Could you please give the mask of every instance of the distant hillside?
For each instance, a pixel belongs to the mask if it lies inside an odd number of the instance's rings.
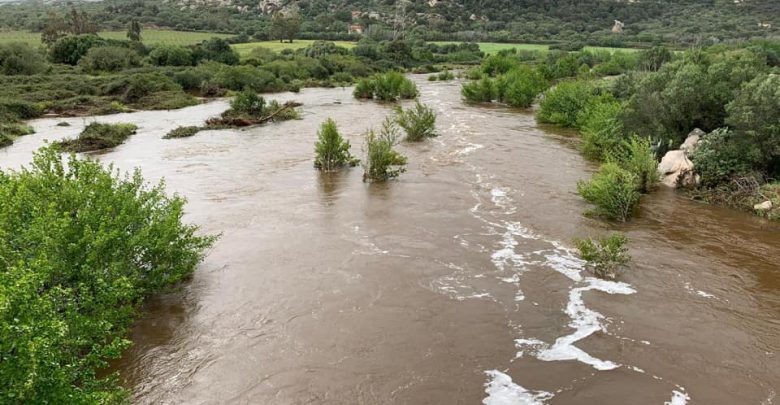
[[[617,46],[640,43],[706,44],[760,38],[780,39],[780,1],[776,0],[441,0],[410,1],[371,0],[107,0],[102,2],[81,4],[107,29],[124,27],[132,16],[145,24],[178,29],[225,32],[265,39],[270,14],[279,10],[296,10],[302,17],[301,36],[306,38],[355,39],[347,33],[349,24],[359,25],[372,35],[380,36],[399,29],[432,40],[504,41],[519,42],[579,42],[601,45]],[[64,3],[49,4],[38,1],[2,6],[0,26],[15,29],[40,29],[45,8],[64,8]]]

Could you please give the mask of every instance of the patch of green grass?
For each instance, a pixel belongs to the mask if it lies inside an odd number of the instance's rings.
[[[196,44],[213,37],[227,38],[232,35],[206,32],[190,32],[167,30],[143,30],[141,33],[142,42],[147,45],[157,45],[161,44],[172,45],[189,45]],[[29,32],[25,31],[0,31],[0,43],[17,42],[23,42],[35,46],[41,45],[40,33]],[[103,38],[112,39],[123,40],[127,39],[125,30],[121,31],[102,31],[97,34]]]
[[[253,49],[260,47],[269,49],[275,52],[280,52],[286,49],[296,50],[304,48],[315,42],[314,40],[296,40],[292,43],[282,43],[278,41],[266,41],[246,43],[236,44],[232,45],[234,49],[238,52],[240,56],[244,57],[248,56]],[[338,46],[348,48],[352,48],[356,46],[356,42],[342,41],[332,41]]]
[[[541,44],[526,44],[504,43],[491,43],[485,42],[483,43],[479,43],[480,49],[488,55],[495,54],[502,50],[506,50],[514,48],[518,51],[536,51],[545,52],[549,51],[549,45]],[[596,51],[606,51],[613,52],[620,51],[635,52],[640,49],[624,48],[596,47],[586,46],[583,50]],[[454,44],[459,42],[447,41],[437,41],[436,44]]]
[[[122,144],[127,138],[136,133],[137,129],[136,125],[128,123],[118,123],[114,124],[93,122],[86,127],[79,135],[78,138],[64,140],[57,143],[64,151],[71,152],[84,152],[100,150],[115,147]]]
[[[172,130],[165,135],[163,139],[169,139],[190,137],[194,135],[200,131],[200,127],[194,126],[181,126]]]

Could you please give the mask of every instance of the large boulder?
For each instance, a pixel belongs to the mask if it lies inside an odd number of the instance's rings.
[[[678,148],[683,151],[687,154],[691,154],[698,146],[701,139],[705,134],[701,129],[697,128],[689,133],[684,143]]]
[[[661,183],[670,187],[684,186],[688,187],[697,184],[697,177],[693,173],[694,164],[688,158],[686,152],[682,150],[674,150],[666,153],[659,164],[658,169],[661,176]]]

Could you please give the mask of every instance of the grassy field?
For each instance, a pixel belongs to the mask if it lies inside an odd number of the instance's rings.
[[[227,38],[231,35],[200,32],[189,32],[166,30],[143,30],[142,35],[142,41],[148,45],[166,44],[179,45],[191,45],[213,37]],[[307,46],[314,42],[313,40],[296,40],[292,43],[282,43],[278,41],[267,41],[247,43],[232,45],[242,57],[249,54],[253,48],[264,47],[277,52],[287,49],[299,49]],[[481,50],[488,54],[494,54],[501,50],[515,48],[519,50],[544,51],[550,50],[548,45],[530,44],[486,43],[479,43]],[[9,42],[25,42],[35,46],[40,44],[40,34],[21,31],[0,31],[0,43]],[[126,39],[126,31],[103,31],[98,33],[103,38],[118,39]],[[637,49],[594,47],[585,47],[589,50],[624,51],[633,52]],[[339,41],[334,42],[339,46],[350,48],[355,46],[355,42]],[[446,44],[454,42],[435,42],[439,44]]]
[[[194,32],[187,32],[167,30],[144,30],[142,33],[142,41],[148,45],[166,44],[179,45],[191,45],[213,37],[219,37],[226,38],[232,35],[223,34]],[[21,31],[0,31],[0,43],[15,42],[25,42],[34,46],[40,45],[40,34]],[[102,31],[98,33],[101,37],[113,39],[126,39],[126,31]]]
[[[316,41],[312,40],[296,40],[292,43],[282,43],[278,41],[268,41],[245,43],[232,45],[241,56],[247,56],[253,48],[262,47],[270,49],[276,52],[279,52],[285,49],[292,49],[294,50],[306,47]],[[355,42],[341,41],[332,41],[337,45],[342,47],[351,48],[355,46]]]

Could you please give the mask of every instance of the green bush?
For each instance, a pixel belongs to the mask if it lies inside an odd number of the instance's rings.
[[[700,184],[704,187],[715,187],[729,182],[732,178],[751,175],[762,160],[764,156],[763,152],[757,144],[750,142],[749,138],[740,136],[726,128],[720,128],[703,137],[695,151],[691,154],[691,159],[694,164],[696,174],[700,175]]]
[[[49,148],[36,152],[31,168],[0,174],[0,233],[4,237],[0,249],[0,345],[0,403],[70,404],[120,403],[128,399],[115,374],[100,378],[97,371],[108,369],[108,360],[119,357],[123,349],[129,346],[128,331],[145,298],[190,275],[214,238],[196,236],[197,227],[182,224],[184,199],[165,196],[162,184],[149,188],[137,170],[132,176],[118,174],[113,166],[104,167],[95,161],[70,158],[66,163],[56,150]]]
[[[368,99],[372,98],[384,101],[396,101],[400,99],[413,99],[417,96],[418,92],[416,85],[402,74],[394,71],[381,74],[377,74],[368,79],[359,80],[353,93],[355,98]]]
[[[390,118],[387,118],[383,124],[382,128],[378,133],[371,129],[367,134],[364,148],[365,158],[362,163],[364,169],[363,182],[382,182],[397,177],[404,172],[407,161],[406,157],[397,152],[394,148],[398,143],[399,135],[394,123]]]
[[[24,43],[7,43],[5,44],[0,44],[0,74],[9,75],[32,75],[42,73],[48,69],[48,65],[44,57],[41,53]]]
[[[488,103],[498,98],[498,90],[494,80],[486,76],[478,80],[467,83],[462,86],[461,94],[466,101],[470,103]]]
[[[593,97],[593,91],[591,87],[587,82],[579,81],[566,81],[558,84],[545,93],[540,103],[540,107],[537,113],[537,119],[541,122],[554,124],[566,127],[577,127],[577,122],[578,115],[591,101]]]
[[[360,79],[356,84],[355,88],[353,92],[354,97],[360,99],[369,99],[373,98],[374,94],[374,81],[370,79]]]
[[[375,86],[375,98],[386,101],[394,101],[400,99],[412,99],[416,97],[418,93],[416,86],[413,82],[398,72],[392,71],[374,76]]]
[[[482,72],[490,76],[494,76],[506,73],[519,66],[519,60],[512,55],[497,54],[489,56],[483,60],[481,67]]]
[[[763,152],[760,160],[756,162],[759,168],[771,177],[780,176],[780,74],[761,74],[751,81],[744,84],[734,99],[726,107],[727,116],[726,123],[737,133]]]
[[[526,108],[530,107],[533,103],[537,96],[547,88],[548,84],[544,77],[536,71],[526,66],[521,66],[510,71],[498,78],[496,82],[498,90],[498,98],[503,102],[513,107]]]
[[[84,55],[86,55],[90,48],[103,45],[105,44],[105,40],[93,34],[84,34],[82,35],[74,35],[63,37],[53,44],[49,51],[52,62],[65,64],[76,65]]]
[[[220,38],[214,37],[199,44],[193,47],[193,63],[197,64],[204,60],[209,60],[229,65],[233,65],[238,64],[240,58],[237,52],[232,48],[228,42]]]
[[[625,138],[623,132],[623,127],[621,119],[621,115],[623,111],[623,107],[621,103],[613,99],[603,98],[590,104],[588,107],[581,111],[577,119],[581,130],[582,140],[581,148],[583,152],[588,158],[600,161],[606,160],[610,153],[616,151]]]
[[[435,127],[436,117],[435,111],[431,108],[417,101],[414,106],[404,110],[401,106],[397,106],[395,110],[395,123],[406,132],[406,140],[415,142],[424,140],[424,139],[437,136]]]
[[[128,48],[112,46],[97,46],[89,49],[85,55],[80,60],[78,65],[88,72],[114,72],[131,67],[135,67],[140,66],[140,57],[135,51]]]
[[[619,233],[615,233],[607,237],[602,237],[595,240],[591,238],[581,239],[576,240],[575,243],[583,260],[587,261],[592,268],[596,276],[601,278],[614,280],[630,261],[631,259],[625,246],[629,239],[624,235]]]
[[[633,135],[630,139],[622,141],[619,147],[612,150],[609,156],[609,160],[614,161],[624,169],[635,175],[637,180],[636,187],[640,193],[648,193],[655,187],[659,180],[658,165],[650,140],[647,138],[640,138]]]
[[[257,92],[282,91],[286,85],[272,73],[265,70],[246,65],[239,66],[222,66],[212,78],[212,82],[222,88],[230,90],[239,91],[248,88]]]
[[[64,140],[56,144],[63,149],[62,150],[70,152],[83,152],[92,151],[110,148],[121,145],[127,138],[136,133],[137,125],[126,123],[118,123],[114,124],[93,122],[86,126],[76,139]]]
[[[156,66],[191,66],[193,63],[193,54],[191,49],[185,47],[172,45],[163,45],[152,49],[148,56],[148,59],[150,63]]]
[[[335,121],[329,118],[322,124],[318,134],[318,140],[315,145],[316,160],[314,164],[316,168],[325,171],[333,171],[348,165],[353,167],[359,162],[349,153],[350,145],[349,141],[344,139],[339,133]]]
[[[640,195],[637,189],[638,180],[636,175],[622,168],[617,163],[609,162],[602,165],[590,181],[582,181],[578,183],[578,193],[587,201],[596,207],[588,213],[612,220],[625,222],[632,214],[640,199]]]
[[[265,99],[252,90],[247,89],[235,95],[230,103],[231,109],[236,115],[245,115],[258,117],[263,115],[266,111],[266,104]]]
[[[181,126],[172,130],[165,135],[163,139],[170,139],[190,137],[194,135],[200,131],[200,127],[196,126]]]

